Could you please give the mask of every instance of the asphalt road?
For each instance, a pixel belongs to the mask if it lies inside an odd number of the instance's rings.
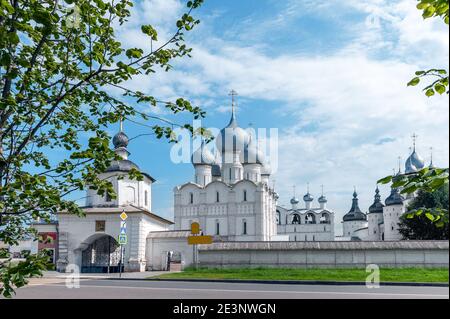
[[[273,299],[392,299],[430,298],[435,299],[449,299],[449,287],[389,286],[369,289],[364,286],[306,285],[274,284],[242,283],[187,282],[150,281],[140,280],[114,280],[102,279],[98,280],[84,279],[80,280],[80,288],[67,288],[63,280],[38,279],[31,282],[28,286],[17,289],[15,298],[69,299],[113,299],[117,298],[124,299],[130,298],[149,299],[260,299],[268,298]]]

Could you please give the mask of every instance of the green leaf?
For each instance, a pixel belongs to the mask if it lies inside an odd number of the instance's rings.
[[[432,16],[433,16],[434,12],[435,14],[436,8],[432,5],[428,5],[430,6],[426,7],[422,15],[423,15],[424,18],[428,18]]]
[[[132,49],[128,49],[126,52],[127,57],[130,58],[138,58],[142,57],[143,53],[143,50],[141,49],[136,48]]]
[[[420,78],[418,77],[414,77],[413,79],[408,82],[407,86],[415,86],[420,82]]]
[[[434,221],[435,219],[434,215],[428,212],[426,214],[425,212],[425,216],[431,221]]]
[[[437,93],[441,94],[445,93],[446,89],[445,86],[438,83],[436,84],[435,84],[434,88],[436,92],[439,92]]]
[[[438,228],[441,228],[445,226],[445,225],[444,221],[440,221],[436,223],[435,222],[435,226]]]
[[[377,181],[377,183],[382,184],[386,184],[390,182],[391,182],[391,181],[393,177],[394,176],[389,175],[391,176],[387,176]]]
[[[435,93],[434,89],[430,88],[425,92],[425,94],[427,97],[431,97],[431,96],[435,95]]]

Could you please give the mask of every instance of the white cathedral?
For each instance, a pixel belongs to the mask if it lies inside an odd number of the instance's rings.
[[[363,213],[359,207],[356,189],[353,194],[352,206],[348,213],[343,216],[343,240],[350,240],[377,241],[395,241],[403,239],[398,229],[400,218],[406,211],[408,206],[414,198],[415,194],[404,196],[400,194],[401,189],[392,187],[389,196],[385,199],[384,204],[381,201],[381,194],[377,185],[375,192],[374,201],[369,208],[367,214]],[[405,168],[403,173],[399,167],[397,174],[410,174],[419,171],[425,167],[425,162],[416,151],[415,140],[416,136],[413,134],[414,145],[411,153],[405,162]],[[432,156],[428,167],[433,168]]]
[[[216,146],[221,158],[219,163],[204,142],[192,155],[192,163],[195,169],[195,181],[174,187],[174,221],[176,230],[189,229],[192,222],[198,222],[204,234],[213,235],[225,241],[265,241],[272,240],[277,234],[275,215],[278,196],[274,190],[269,185],[270,167],[259,150],[255,139],[246,131],[238,126],[233,107],[230,123],[220,131],[220,135],[216,139]]]

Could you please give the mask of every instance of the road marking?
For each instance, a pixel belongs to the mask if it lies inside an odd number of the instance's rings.
[[[274,290],[270,291],[252,290],[224,289],[213,289],[205,288],[201,289],[197,288],[176,288],[156,287],[118,286],[86,285],[82,285],[81,288],[110,288],[115,289],[119,288],[126,289],[133,289],[156,290],[164,290],[187,291],[204,291],[227,292],[261,293],[277,293],[300,294],[323,294],[346,295],[370,295],[377,296],[375,295],[388,296],[400,296],[433,297],[449,297],[449,294],[422,294],[400,293],[383,293],[353,292],[344,292],[322,291],[321,292],[315,291],[292,291]],[[56,283],[54,284],[39,284],[27,285],[30,286],[47,286],[51,287],[60,286],[66,286],[61,284]]]

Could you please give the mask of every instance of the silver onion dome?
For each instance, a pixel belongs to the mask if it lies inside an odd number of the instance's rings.
[[[124,147],[126,148],[129,142],[129,139],[127,135],[122,131],[118,132],[113,138],[113,144],[115,148]]]
[[[219,135],[216,138],[216,145],[218,150],[222,153],[243,151],[247,147],[250,142],[250,136],[247,131],[238,126],[234,111],[233,110],[232,116],[228,125],[220,131]]]
[[[424,161],[416,151],[415,148],[411,154],[407,159],[405,163],[405,173],[412,173],[422,169],[426,166]]]
[[[299,203],[299,199],[298,198],[294,196],[295,197],[291,198],[290,203],[293,205],[297,205]]]
[[[201,146],[195,151],[194,152],[191,157],[191,161],[193,165],[211,165],[215,164],[215,158],[211,151],[208,148],[204,142],[202,140]]]
[[[312,195],[308,192],[303,196],[303,200],[306,202],[312,202],[314,199]]]
[[[265,157],[263,153],[256,144],[255,140],[251,137],[250,143],[244,148],[244,152],[240,152],[240,160],[242,164],[257,164],[264,165],[265,161]]]
[[[318,198],[318,202],[321,203],[326,203],[327,202],[327,198],[323,195],[322,195]]]

